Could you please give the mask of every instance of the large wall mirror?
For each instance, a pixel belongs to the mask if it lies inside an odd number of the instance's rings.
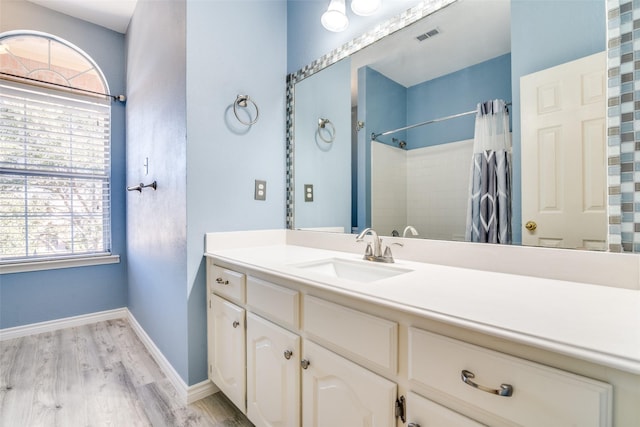
[[[512,156],[512,227],[514,244],[597,250],[607,249],[606,88],[606,23],[605,2],[589,0],[578,2],[537,2],[529,0],[455,0],[417,20],[391,20],[391,33],[370,44],[362,37],[350,45],[360,45],[344,56],[338,48],[328,61],[324,58],[289,77],[288,192],[287,227],[346,233],[372,226],[379,234],[446,240],[465,240],[465,234],[476,104],[500,98],[509,104]]]

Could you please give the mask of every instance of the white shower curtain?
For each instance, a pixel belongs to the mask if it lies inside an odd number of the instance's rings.
[[[504,100],[494,100],[478,104],[475,127],[474,148],[472,157],[467,218],[466,241],[478,242],[499,243],[506,244],[512,242],[511,221],[511,138],[509,130],[509,114]]]

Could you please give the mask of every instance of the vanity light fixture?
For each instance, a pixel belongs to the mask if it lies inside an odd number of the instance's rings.
[[[321,20],[322,25],[329,31],[338,32],[345,30],[348,26],[349,22],[346,13],[346,0],[331,0],[327,11],[322,15]],[[375,14],[380,8],[383,0],[351,0],[351,9],[356,15],[363,16],[369,16]]]
[[[382,0],[351,0],[351,10],[356,14],[360,16],[371,16],[379,10],[381,6]]]
[[[345,0],[331,0],[327,11],[322,15],[321,20],[322,25],[328,30],[334,32],[339,32],[345,30],[348,26],[348,20],[346,13]]]

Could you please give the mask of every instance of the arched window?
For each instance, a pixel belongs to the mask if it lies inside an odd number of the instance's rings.
[[[9,263],[68,257],[111,254],[110,201],[110,127],[111,107],[107,84],[101,71],[89,56],[68,42],[47,34],[28,32],[0,33],[0,263]]]

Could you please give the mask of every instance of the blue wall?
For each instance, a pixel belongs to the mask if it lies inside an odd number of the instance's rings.
[[[295,228],[303,228],[329,226],[341,226],[346,233],[351,231],[351,100],[351,60],[347,58],[297,84],[295,91],[295,122],[294,126],[296,135],[295,148],[295,199],[300,202],[295,205]],[[335,140],[331,143],[326,143],[318,137],[318,121],[320,117],[329,119],[335,129]],[[314,188],[314,202],[304,202],[304,184],[312,184]],[[326,87],[331,87],[333,91],[327,91]]]
[[[370,135],[406,126],[407,109],[407,89],[401,85],[369,67],[361,67],[358,71],[358,120],[365,122],[365,127],[358,134],[358,156],[357,175],[358,179],[357,206],[357,224],[359,231],[371,226],[371,148]],[[391,144],[393,137],[402,140],[406,139],[406,132],[400,132],[392,135],[381,137],[379,141]]]
[[[0,275],[0,329],[123,307],[127,305],[125,229],[125,109],[122,103],[112,103],[112,172],[112,237],[113,253],[122,256],[119,264]],[[93,58],[106,77],[111,93],[120,94],[125,92],[124,36],[101,27],[57,13],[25,1],[1,1],[0,6],[0,32],[15,30],[35,30],[55,35],[77,46]]]
[[[189,385],[207,378],[204,236],[205,232],[285,228],[285,92],[286,70],[286,0],[230,0],[210,2],[190,0],[187,4],[187,214],[187,277],[183,291],[188,297]],[[260,116],[256,124],[250,127],[240,124],[233,115],[232,106],[238,94],[248,94],[259,106]],[[254,201],[254,183],[255,179],[268,181],[266,201]]]
[[[494,99],[501,99],[511,102],[511,58],[510,53],[461,70],[408,88],[407,93],[407,126],[412,124],[474,110],[478,102]],[[407,132],[407,148],[411,149],[470,139],[474,137],[475,115],[469,115],[412,129]]]
[[[128,230],[127,247],[128,255],[129,309],[166,358],[185,381],[188,377],[186,261],[187,257],[186,184],[186,3],[181,1],[142,2],[138,3],[127,33],[127,80],[128,90],[127,113],[127,182],[150,182],[157,180],[158,190],[128,194],[127,215]],[[149,174],[145,175],[144,163],[148,157]]]

